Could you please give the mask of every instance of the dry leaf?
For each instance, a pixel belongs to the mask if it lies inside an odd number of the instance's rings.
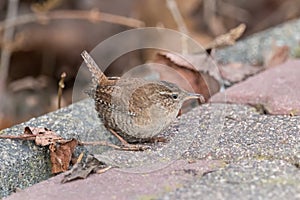
[[[71,159],[76,146],[78,145],[78,141],[75,139],[74,139],[65,142],[61,144],[52,144],[49,146],[50,152],[50,156],[52,167],[51,171],[54,174],[61,172],[67,171],[68,170]]]
[[[229,64],[220,66],[220,69],[222,77],[231,83],[236,83],[241,81],[245,79],[250,76],[255,74],[264,69],[263,68],[263,67],[247,65],[242,63],[231,63]]]
[[[244,24],[240,24],[240,25],[232,29],[227,33],[219,36],[212,41],[211,43],[206,46],[206,49],[211,49],[216,48],[223,47],[235,44],[236,40],[241,37],[241,36],[244,32],[246,28],[246,25]]]
[[[29,134],[31,134],[35,136],[35,143],[36,145],[45,146],[52,144],[56,144],[55,143],[60,141],[64,141],[64,139],[56,134],[56,133],[52,131],[45,128],[33,128],[25,127],[25,129],[24,133]]]
[[[36,145],[44,146],[48,146],[50,151],[50,158],[52,166],[51,170],[54,174],[68,170],[72,155],[74,151],[76,146],[78,145],[78,141],[76,139],[68,140],[65,139],[59,136],[54,132],[45,128],[35,128],[25,127],[24,133],[18,136],[8,135],[0,135],[0,138],[7,139],[15,139],[30,140],[34,140]]]
[[[98,160],[98,159],[91,155],[88,155],[85,162],[82,161],[74,165],[71,170],[68,171],[65,175],[62,181],[62,183],[68,182],[77,179],[84,179],[89,176],[88,175],[92,173],[96,173],[100,170],[106,169],[108,166],[104,163]]]
[[[70,161],[71,163],[73,153],[76,147],[80,145],[97,145],[108,146],[117,149],[122,150],[128,150],[128,148],[123,148],[105,141],[82,142],[75,139],[68,140],[58,136],[55,132],[50,130],[46,128],[25,127],[24,133],[20,135],[16,136],[12,135],[0,135],[0,139],[13,139],[30,140],[35,141],[35,144],[41,146],[48,146],[50,152],[51,170],[53,174],[55,174],[69,170]],[[66,178],[64,182],[79,178],[86,178],[91,172],[100,173],[107,171],[109,166],[105,165],[104,163],[99,161],[92,156],[89,161],[88,159],[86,164],[79,167],[79,162],[73,167],[75,171],[77,167],[80,172],[74,172]]]
[[[266,68],[269,68],[280,64],[284,62],[289,58],[290,48],[287,46],[286,45],[282,46],[273,45],[271,51],[266,55],[264,63],[265,63]]]
[[[182,56],[173,53],[167,52],[159,52],[157,54],[155,62],[161,64],[166,65],[174,69],[181,77],[181,80],[174,76],[174,74],[165,72],[164,68],[157,68],[157,70],[160,74],[160,78],[174,83],[186,90],[192,92],[200,93],[204,96],[206,100],[212,95],[219,91],[220,87],[221,76],[219,75],[218,70],[210,65],[209,60],[206,55],[202,54],[196,55],[186,55]],[[182,78],[188,82],[188,85],[182,81]]]
[[[17,136],[13,135],[0,135],[0,138],[7,139],[13,139],[30,140],[34,140],[36,144],[37,145],[46,146],[54,143],[58,141],[63,141],[65,140],[61,137],[56,135],[56,133],[52,131],[45,128],[35,128],[25,127],[24,132],[23,134]]]

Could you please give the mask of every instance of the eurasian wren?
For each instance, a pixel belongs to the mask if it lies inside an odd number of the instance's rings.
[[[203,96],[199,94],[191,94],[181,89],[172,83],[163,81],[149,81],[138,78],[129,78],[125,79],[117,78],[110,78],[106,77],[87,52],[85,51],[81,54],[92,74],[93,82],[93,87],[88,93],[94,100],[97,113],[107,129],[120,139],[123,144],[127,142],[137,142],[149,140],[167,128],[176,117],[184,101],[193,98],[200,98],[202,103],[204,100]]]

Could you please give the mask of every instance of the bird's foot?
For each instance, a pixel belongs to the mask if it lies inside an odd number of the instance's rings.
[[[126,143],[122,143],[121,147],[120,145],[120,150],[133,151],[143,151],[151,148],[150,146],[141,144],[134,144]]]

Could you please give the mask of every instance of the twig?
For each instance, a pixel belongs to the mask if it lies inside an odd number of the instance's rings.
[[[217,4],[216,0],[204,0],[203,3],[203,20],[206,21],[207,24],[210,25],[210,20],[214,18],[215,18],[217,8]]]
[[[81,152],[77,159],[76,164],[80,163],[84,155],[84,154],[85,153]]]
[[[1,23],[1,27],[4,27],[1,29],[5,29],[2,40],[2,43],[6,43],[11,41],[13,39],[14,35],[14,27],[11,27],[9,21],[15,20],[17,15],[18,9],[19,0],[10,0],[8,5],[8,9],[6,19],[5,21]],[[11,54],[11,51],[3,45],[1,54],[0,73],[0,96],[2,96],[5,91],[5,87],[6,79],[8,75],[9,66]]]
[[[0,139],[13,139],[28,140],[35,140],[36,136],[37,135],[16,135],[18,136],[12,135],[0,135]]]
[[[5,101],[1,98],[4,98],[6,91],[6,79],[8,75],[8,72],[10,63],[11,51],[10,49],[4,46],[0,48],[3,50],[1,51],[0,70],[0,102],[1,102]],[[19,0],[10,0],[8,4],[6,19],[2,26],[5,27],[5,32],[4,30],[2,41],[0,39],[0,43],[4,43],[9,42],[13,39],[14,35],[14,28],[9,28],[9,23],[8,25],[7,20],[9,20],[13,19],[17,16]],[[3,112],[3,105],[0,105],[0,124],[2,123],[5,118],[5,114]]]
[[[111,147],[118,150],[133,151],[140,151],[140,149],[133,147],[127,146],[129,147],[124,146],[120,146],[104,141],[95,141],[91,142],[83,141],[78,141],[78,145],[84,146],[85,145],[89,145],[96,146],[100,145],[101,146],[106,146]],[[142,147],[141,148],[142,150]]]
[[[176,1],[174,0],[166,0],[167,6],[170,11],[171,12],[174,19],[177,25],[179,31],[185,34],[188,34],[188,30],[181,14],[177,5]]]
[[[51,11],[46,13],[38,13],[21,15],[13,19],[8,19],[4,22],[0,22],[0,31],[12,27],[34,22],[40,22],[52,20],[67,19],[71,19],[88,20],[92,22],[98,22],[102,21],[112,23],[123,25],[130,27],[139,28],[137,27],[142,27],[145,25],[142,21],[135,19],[117,15],[101,12],[94,10],[87,11],[79,10],[59,10],[55,11]]]
[[[77,140],[79,146],[91,145],[94,146],[107,146],[118,150],[133,151],[139,151],[139,149],[131,147],[120,146],[110,143],[106,141],[94,141],[90,142],[86,141],[81,141]],[[16,135],[18,136],[12,135],[0,135],[0,139],[9,139],[26,140],[36,140],[37,135],[26,135],[22,134],[24,135]],[[63,144],[70,141],[62,138],[59,138],[54,141],[60,144]],[[79,156],[78,160],[80,158]],[[47,145],[49,145],[48,143]]]
[[[57,94],[58,98],[58,109],[62,108],[61,107],[61,100],[63,88],[65,87],[64,81],[66,76],[66,74],[64,71],[61,75],[61,78],[58,84],[59,88],[58,89],[58,96]]]
[[[180,12],[178,8],[177,4],[175,0],[166,0],[167,6],[170,11],[171,12],[175,22],[176,22],[177,26],[179,31],[187,35],[188,34],[188,30],[186,25]],[[183,36],[181,37],[182,41],[182,47],[183,53],[188,53],[187,41],[187,37]]]
[[[83,145],[81,146],[87,145],[98,146],[98,145],[102,146],[106,146],[111,147],[117,149],[123,149],[123,148],[117,145],[104,141],[96,141],[92,142],[82,141],[78,141],[78,145]]]
[[[97,174],[101,174],[104,173],[112,168],[112,166],[107,166],[107,167],[100,169],[96,171]]]

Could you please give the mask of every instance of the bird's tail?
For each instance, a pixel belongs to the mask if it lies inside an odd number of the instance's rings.
[[[108,83],[108,79],[98,66],[96,63],[87,51],[83,51],[81,54],[81,55],[85,62],[88,68],[92,75],[92,83],[95,85],[101,85],[106,83],[107,81]]]

